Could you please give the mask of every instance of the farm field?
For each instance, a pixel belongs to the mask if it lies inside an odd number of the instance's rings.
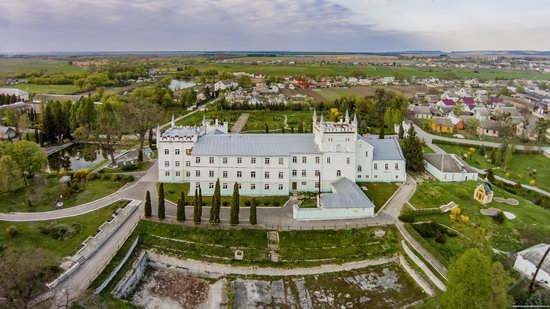
[[[27,59],[16,58],[12,59],[0,59],[0,80],[6,79],[8,77],[23,73],[40,73],[69,72],[82,71],[82,69],[75,65],[71,65],[66,61],[55,60],[39,59]]]
[[[518,181],[523,184],[530,184],[529,182],[534,179],[536,182],[536,186],[546,191],[550,191],[550,159],[541,154],[532,154],[514,153],[510,162],[505,171],[501,168],[497,167],[479,154],[479,148],[474,147],[475,153],[469,158],[464,159],[467,163],[475,167],[483,169],[493,168],[494,174],[511,180]],[[435,144],[447,152],[456,154],[463,158],[463,154],[468,153],[469,146],[439,144]],[[492,148],[486,148],[486,154],[489,158]]]
[[[314,102],[322,102],[329,103],[342,97],[361,97],[374,95],[376,89],[381,88],[403,94],[412,98],[417,92],[424,92],[425,88],[418,86],[385,86],[381,85],[365,86],[360,86],[356,86],[337,88],[327,88],[305,89],[284,89],[280,92],[289,97],[298,94],[304,94],[310,97],[312,97]]]
[[[497,78],[508,79],[527,79],[550,80],[550,73],[540,73],[528,71],[488,70],[478,70],[459,68],[431,68],[380,66],[363,66],[349,65],[327,64],[298,64],[294,65],[260,64],[256,65],[244,64],[201,63],[193,66],[202,71],[212,69],[220,71],[226,71],[231,73],[238,72],[259,73],[276,76],[293,75],[322,76],[326,75],[330,76],[339,75],[345,76],[358,75],[373,77],[383,77],[392,76],[426,78],[430,77],[439,78],[476,78],[484,80],[489,80]]]
[[[428,212],[424,215],[420,215],[416,221],[426,222],[431,221],[447,226],[459,232],[458,236],[448,237],[446,242],[442,244],[435,241],[434,237],[424,237],[423,242],[439,255],[442,263],[447,263],[460,254],[467,248],[477,246],[479,242],[484,242],[486,238],[488,242],[493,248],[506,252],[516,252],[539,243],[546,243],[550,241],[550,226],[546,223],[550,222],[550,212],[519,196],[511,194],[493,185],[495,197],[513,198],[519,201],[519,205],[515,206],[494,201],[485,206],[473,199],[474,190],[479,182],[473,181],[454,183],[427,181],[419,185],[410,202],[416,209],[435,208],[453,201],[459,206],[463,214],[470,217],[469,223],[461,223],[451,220],[449,213],[442,214]],[[498,223],[495,219],[481,214],[480,209],[493,207],[513,214],[518,217],[513,220],[507,219],[502,223]]]
[[[70,94],[77,93],[79,90],[77,86],[71,85],[52,85],[30,84],[19,84],[21,85],[4,86],[7,88],[17,88],[25,91],[29,93],[42,94]]]

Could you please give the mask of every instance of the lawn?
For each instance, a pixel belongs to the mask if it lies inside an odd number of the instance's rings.
[[[483,169],[492,168],[495,174],[511,180],[518,181],[523,184],[529,184],[531,179],[535,179],[537,187],[550,192],[550,159],[541,154],[534,154],[514,153],[506,171],[496,167],[484,157],[479,154],[479,148],[474,147],[475,151],[471,158],[466,158],[465,161],[472,166]],[[463,154],[467,153],[470,146],[449,145],[443,144],[436,144],[447,152],[456,154],[464,158]],[[486,148],[486,155],[489,156],[493,148]]]
[[[32,184],[18,189],[9,193],[5,192],[0,193],[0,212],[35,212],[55,210],[55,202],[60,193],[60,187],[58,178],[38,179],[32,179]],[[91,181],[86,181],[79,183],[80,190],[67,198],[64,199],[64,208],[72,207],[92,201],[108,195],[115,192],[123,186],[125,182],[121,180],[117,181],[103,180],[95,180]],[[32,207],[27,204],[30,199]]]
[[[465,248],[474,246],[482,239],[486,239],[493,248],[508,252],[515,252],[542,242],[550,242],[550,212],[518,196],[509,193],[493,185],[495,197],[512,198],[519,200],[519,206],[514,206],[494,201],[485,207],[473,199],[473,193],[478,182],[472,181],[457,183],[448,183],[427,181],[419,185],[410,202],[415,208],[429,208],[438,207],[451,201],[457,203],[462,210],[462,213],[470,217],[470,224],[459,223],[451,220],[449,214],[427,214],[418,218],[417,221],[432,221],[443,224],[452,228],[467,236],[471,241],[464,236],[448,237],[448,241],[443,244],[436,243],[433,238],[424,239],[432,248],[445,258],[447,262],[463,252]],[[513,220],[506,220],[501,225],[490,217],[484,216],[480,213],[480,209],[492,207],[515,214],[517,218]]]
[[[78,251],[83,241],[88,237],[96,234],[100,225],[104,222],[111,219],[113,212],[118,208],[125,206],[129,202],[125,201],[119,201],[105,207],[87,214],[75,217],[48,221],[32,222],[0,222],[0,243],[4,246],[4,250],[12,249],[15,251],[23,253],[27,252],[31,253],[35,248],[42,248],[48,250],[56,257],[60,259],[63,257],[72,255]],[[60,232],[54,235],[62,235],[64,239],[40,232],[40,228],[53,226]],[[6,232],[7,227],[12,225],[16,226],[18,234],[14,237],[10,237]]]
[[[185,193],[186,197],[185,196],[186,205],[194,205],[195,197],[193,196],[188,196],[189,188],[189,183],[164,183],[165,199],[175,203],[179,200],[182,191]],[[286,196],[256,196],[255,199],[258,207],[267,206],[276,207],[283,206],[288,201],[289,197],[285,195]],[[240,196],[240,206],[243,207],[250,206],[252,198],[251,196]],[[232,196],[222,196],[221,199],[222,206],[230,206],[232,202]],[[203,202],[204,206],[209,206],[212,200],[212,196],[203,196]]]
[[[143,162],[139,162],[134,165],[136,169],[128,170],[124,171],[122,166],[115,169],[111,168],[105,168],[101,170],[105,173],[118,173],[135,172],[139,172],[148,170],[152,163],[151,161],[147,161]]]
[[[283,261],[292,262],[303,264],[318,264],[337,263],[357,260],[372,259],[391,255],[396,253],[399,247],[398,240],[399,239],[397,229],[393,226],[388,226],[384,227],[373,227],[347,230],[309,231],[287,231],[279,232],[279,244],[280,256]],[[387,233],[382,238],[378,238],[373,234],[377,230],[383,230]]]
[[[377,212],[395,192],[396,192],[400,185],[400,183],[382,182],[366,182],[357,184],[361,187],[365,187],[368,189],[363,191],[367,196],[374,204],[376,208],[375,207],[375,212]]]
[[[67,85],[53,85],[31,84],[19,84],[21,85],[5,86],[11,88],[17,88],[26,91],[30,93],[41,94],[71,94],[79,92],[80,90],[79,88],[71,84]]]

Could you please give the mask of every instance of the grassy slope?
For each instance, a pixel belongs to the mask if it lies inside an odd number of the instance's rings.
[[[550,159],[541,154],[535,154],[531,155],[519,153],[514,153],[506,171],[499,169],[494,169],[495,174],[506,178],[518,181],[523,184],[529,184],[530,179],[535,179],[538,187],[546,191],[550,191]],[[478,147],[471,159],[466,159],[466,162],[472,166],[484,169],[491,168],[495,168],[495,166],[485,158],[480,155],[479,156]],[[468,152],[469,147],[454,145],[449,145],[439,144],[437,145],[447,152],[457,154],[461,156]],[[486,154],[489,155],[492,150],[491,148],[486,148]],[[536,171],[536,175],[532,176],[530,174],[534,168]]]
[[[73,254],[79,249],[82,242],[89,236],[96,234],[97,230],[102,223],[111,219],[114,210],[125,205],[128,201],[120,201],[88,214],[71,218],[57,220],[36,222],[19,222],[15,223],[7,222],[0,222],[0,243],[7,247],[5,249],[13,249],[22,252],[31,252],[36,248],[44,248],[59,258]],[[70,239],[62,240],[57,240],[47,235],[40,233],[38,227],[47,226],[53,222],[60,224],[77,224],[81,229],[80,233]],[[5,231],[9,225],[16,225],[18,233],[14,238],[9,237]]]
[[[460,183],[425,182],[418,186],[416,191],[411,200],[411,204],[418,208],[425,208],[438,207],[451,201],[457,203],[464,213],[470,217],[471,223],[467,225],[451,221],[448,214],[440,214],[424,216],[418,220],[423,221],[433,220],[451,227],[473,239],[482,230],[486,231],[490,242],[493,247],[504,251],[517,251],[541,242],[550,242],[550,227],[548,223],[550,219],[550,212],[518,196],[513,195],[499,188],[494,188],[495,196],[507,198],[511,197],[517,199],[520,203],[517,207],[502,203],[493,202],[486,207],[473,199],[473,192],[478,182],[472,181]],[[426,239],[430,244],[444,256],[449,259],[464,251],[465,246],[472,245],[464,237],[448,238],[447,244],[438,244],[432,239]],[[498,224],[492,218],[481,215],[480,209],[492,207],[513,213],[518,217],[514,220],[506,220],[504,224]]]
[[[374,204],[376,207],[375,211],[378,211],[394,193],[399,187],[400,183],[392,183],[376,182],[378,183],[370,182],[363,183],[358,183],[359,187],[364,186],[369,190],[364,191],[365,193]]]
[[[46,179],[46,186],[40,180],[35,180],[33,184],[25,187],[22,187],[10,193],[4,192],[0,194],[0,212],[33,212],[55,210],[54,204],[59,195],[59,182],[57,178]],[[113,182],[109,180],[96,180],[92,181],[79,183],[81,190],[64,200],[64,208],[75,206],[92,201],[115,192],[124,185],[124,181],[119,181]],[[31,200],[32,207],[28,208],[28,200]]]

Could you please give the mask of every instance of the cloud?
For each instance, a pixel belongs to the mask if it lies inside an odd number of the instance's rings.
[[[550,49],[550,42],[542,38],[545,29],[550,28],[547,19],[542,17],[550,5],[541,0],[526,0],[519,4],[493,0],[465,0],[461,1],[439,0],[256,0],[129,0],[1,0],[0,5],[0,51],[41,51],[64,50],[68,51],[125,50],[255,50],[328,51],[373,51],[419,49],[476,49],[489,47]],[[530,19],[518,26],[509,22],[521,14]],[[530,4],[537,4],[546,10],[529,10]]]

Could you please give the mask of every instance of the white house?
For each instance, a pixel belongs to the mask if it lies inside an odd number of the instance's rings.
[[[548,244],[538,244],[517,253],[517,256],[513,267],[517,271],[531,278],[533,277],[537,267],[541,260],[545,252],[549,246]],[[550,255],[544,261],[537,275],[536,280],[538,283],[550,289]]]
[[[425,169],[440,181],[447,182],[459,182],[471,180],[476,180],[478,177],[478,173],[454,154],[424,154]]]
[[[239,183],[241,195],[286,195],[294,191],[316,192],[320,186],[321,191],[330,192],[332,183],[343,177],[356,181],[401,182],[406,180],[405,160],[397,139],[366,139],[357,133],[357,118],[351,120],[348,114],[339,122],[325,122],[322,115],[319,121],[314,111],[313,118],[313,133],[305,134],[228,134],[227,123],[219,124],[217,119],[213,125],[204,118],[201,127],[179,127],[174,125],[161,135],[157,130],[157,144],[159,156],[159,178],[160,182],[190,183],[190,195],[194,195],[194,188],[200,184],[204,195],[212,195],[216,180],[220,178],[222,195],[231,195],[233,183]]]
[[[13,128],[4,126],[0,126],[0,139],[2,139],[6,140],[15,138],[16,134],[16,132]]]
[[[232,89],[237,87],[238,85],[239,84],[235,81],[231,80],[220,80],[214,84],[214,91],[218,91],[219,90],[223,91],[227,89]]]

